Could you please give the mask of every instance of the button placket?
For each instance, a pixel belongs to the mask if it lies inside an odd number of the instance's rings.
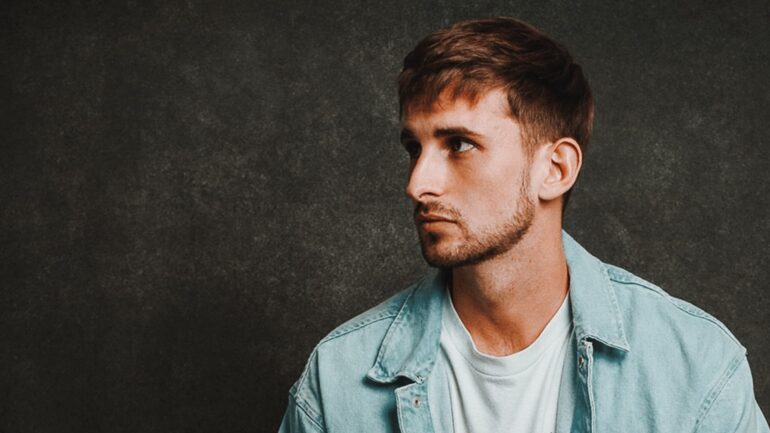
[[[577,352],[577,372],[578,382],[580,386],[580,394],[582,402],[587,413],[584,415],[579,432],[595,432],[595,407],[593,395],[593,376],[592,372],[593,360],[592,356],[593,350],[593,343],[589,340],[582,340],[578,343]]]
[[[427,383],[424,381],[406,385],[395,390],[397,407],[397,412],[400,430],[404,433],[417,432],[434,432],[433,428],[431,414],[428,407],[427,394]]]
[[[585,352],[584,371],[586,379],[588,402],[590,410],[590,431],[593,432],[596,430],[596,410],[593,392],[593,344],[590,340],[585,340],[584,343]]]

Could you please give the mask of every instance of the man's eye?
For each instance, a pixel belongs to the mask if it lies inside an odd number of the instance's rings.
[[[419,156],[421,149],[421,148],[420,144],[415,141],[408,141],[403,143],[403,146],[408,154],[409,154],[410,158],[415,159]]]
[[[453,152],[460,153],[465,152],[474,148],[476,148],[474,144],[460,137],[453,137],[449,139],[449,146]]]

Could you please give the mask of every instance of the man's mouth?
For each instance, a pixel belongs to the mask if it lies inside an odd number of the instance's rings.
[[[416,224],[422,224],[440,222],[446,222],[451,223],[455,222],[451,218],[437,214],[415,214],[415,220]]]

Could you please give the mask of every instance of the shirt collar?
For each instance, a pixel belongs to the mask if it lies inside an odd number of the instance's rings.
[[[435,363],[440,341],[442,308],[448,274],[447,270],[435,270],[418,282],[402,306],[383,339],[375,363],[368,373],[368,378],[381,383],[391,383],[402,377],[421,383],[427,378]],[[573,320],[578,341],[590,339],[622,351],[630,351],[615,293],[604,264],[589,253],[564,231],[562,231],[563,247],[570,274],[570,298]]]
[[[398,377],[406,377],[421,384],[432,370],[439,347],[442,311],[448,272],[444,270],[434,270],[416,284],[386,333],[374,365],[368,372],[368,377],[378,382],[387,383],[396,381]]]
[[[630,347],[625,334],[623,322],[614,288],[604,264],[588,252],[569,235],[562,230],[562,240],[570,277],[570,297],[574,324],[578,341],[590,339],[604,344],[610,347],[628,352]]]

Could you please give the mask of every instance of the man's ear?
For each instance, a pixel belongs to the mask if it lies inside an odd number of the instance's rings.
[[[582,163],[582,151],[575,139],[564,137],[551,144],[546,146],[546,152],[547,175],[540,186],[539,197],[542,200],[548,201],[556,199],[571,189],[577,179]]]

